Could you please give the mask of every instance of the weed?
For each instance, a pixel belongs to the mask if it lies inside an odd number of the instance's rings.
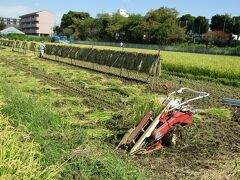
[[[86,117],[88,119],[94,122],[96,122],[102,124],[106,124],[110,122],[110,120],[111,122],[115,113],[111,111],[94,111],[92,112],[87,114]]]
[[[230,121],[232,118],[232,114],[230,110],[229,109],[217,108],[209,108],[211,109],[207,109],[203,112],[205,112],[207,117],[219,120],[220,121]]]

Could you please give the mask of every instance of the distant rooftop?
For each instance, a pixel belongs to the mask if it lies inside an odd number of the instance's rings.
[[[27,14],[20,16],[20,18],[29,16],[37,14],[41,12],[47,12],[49,11],[44,10],[43,11],[39,11]],[[49,12],[49,13],[50,13],[51,12]]]
[[[4,17],[0,16],[0,20],[3,19],[10,19],[19,20],[19,18],[9,17]]]
[[[0,30],[0,34],[25,34],[23,32],[13,27],[10,27],[5,29],[1,31]]]

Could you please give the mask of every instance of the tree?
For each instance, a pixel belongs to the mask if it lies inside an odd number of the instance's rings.
[[[186,29],[179,26],[170,34],[169,41],[170,43],[181,42],[187,41],[186,40],[187,36],[186,35]]]
[[[240,16],[236,16],[232,18],[233,24],[233,34],[237,35],[237,39],[239,39],[240,33]]]
[[[214,44],[220,46],[225,46],[229,39],[229,34],[223,31],[210,31],[203,35],[203,41],[204,39],[207,44],[211,43],[209,44]]]
[[[143,24],[144,17],[142,15],[138,14],[130,14],[128,18],[126,23],[123,28],[125,32],[125,35],[124,42],[128,42],[141,43],[143,40],[143,33],[141,27],[142,22]]]
[[[66,27],[68,28],[64,28],[62,31],[62,34],[68,36],[68,37],[72,35],[74,33],[73,29]]]
[[[77,19],[75,18],[73,19],[74,23],[70,26],[68,27],[74,30],[74,38],[77,39],[85,40],[88,39],[93,39],[97,40],[100,32],[100,25],[96,19],[90,17],[83,20]]]
[[[106,29],[107,32],[110,36],[112,40],[116,40],[121,41],[123,40],[125,36],[125,32],[124,27],[126,25],[127,21],[127,17],[124,17],[118,13],[116,13],[111,16],[110,21],[107,28]]]
[[[6,25],[4,23],[0,22],[0,30],[1,30],[5,29]]]
[[[89,13],[85,12],[77,12],[69,11],[68,13],[63,15],[61,22],[61,29],[63,29],[69,27],[71,24],[72,26],[74,22],[74,18],[75,19],[83,20],[90,17]]]
[[[147,13],[145,17],[145,20],[142,25],[142,28],[147,41],[153,43],[165,44],[167,43],[169,39],[171,34],[175,31],[178,26],[176,21],[177,19],[178,13],[175,9],[171,9],[164,7],[162,7],[156,10],[152,10]]]
[[[231,16],[227,14],[223,15],[218,15],[218,14],[216,15],[211,18],[211,22],[210,26],[212,31],[223,31],[227,33],[232,33],[233,29],[233,22]]]
[[[190,31],[193,31],[193,25],[195,18],[195,17],[190,14],[185,14],[187,15],[184,15],[179,18],[178,19],[179,25],[184,28],[186,28],[186,30],[189,34]]]
[[[59,26],[55,26],[53,29],[54,33],[56,34],[60,34],[61,32],[61,28]]]
[[[207,32],[208,32],[209,26],[208,19],[205,18],[207,17],[199,16],[196,18],[195,19],[193,23],[193,31],[194,33],[203,34]]]
[[[99,38],[103,40],[110,40],[110,34],[108,34],[107,29],[107,28],[109,25],[111,20],[111,16],[107,13],[101,13],[103,14],[98,14],[96,20],[100,25],[100,31]]]

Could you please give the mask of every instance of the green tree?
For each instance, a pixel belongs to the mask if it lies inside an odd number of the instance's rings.
[[[183,42],[186,41],[187,37],[186,33],[186,29],[179,26],[170,34],[169,41],[169,43]]]
[[[100,26],[100,30],[99,39],[104,40],[112,40],[108,37],[110,37],[110,34],[108,34],[107,29],[107,28],[109,25],[111,20],[111,16],[107,13],[101,13],[103,14],[98,14],[96,18],[96,20]]]
[[[116,13],[111,16],[110,21],[106,29],[107,33],[109,34],[111,39],[113,40],[122,41],[125,37],[125,32],[124,28],[127,23],[127,18],[117,13]]]
[[[130,14],[128,18],[126,23],[123,28],[125,32],[125,36],[124,41],[127,42],[141,43],[143,40],[143,30],[142,32],[141,26],[143,22],[144,18],[142,15],[138,14]]]
[[[74,33],[73,29],[66,27],[68,28],[64,28],[61,32],[62,35],[65,35],[69,37],[70,36]]]
[[[74,30],[74,38],[76,39],[87,40],[89,39],[98,40],[98,38],[100,31],[100,25],[96,19],[90,17],[83,20],[77,19],[75,18],[73,19],[74,23],[70,26],[68,27]]]
[[[5,29],[6,25],[4,23],[0,22],[0,30],[1,30]]]
[[[233,26],[233,34],[237,35],[239,39],[240,33],[240,16],[236,16],[232,18]]]
[[[61,28],[59,26],[55,26],[53,29],[54,33],[56,34],[60,34],[61,32]]]
[[[162,7],[156,10],[152,10],[147,13],[145,17],[145,21],[142,24],[142,28],[144,33],[145,39],[146,37],[147,42],[162,44],[166,44],[168,41],[172,33],[178,28],[177,21],[178,12],[174,9],[170,9],[165,7]]]
[[[228,33],[232,33],[233,29],[233,22],[231,16],[227,14],[223,15],[220,15],[218,14],[216,15],[211,18],[211,22],[210,27],[212,31],[223,31]]]
[[[186,31],[189,32],[193,30],[193,24],[196,17],[195,17],[190,14],[185,14],[187,15],[184,15],[179,18],[178,17],[178,22],[181,27],[186,28]]]
[[[197,19],[196,17],[193,23],[193,29],[194,33],[203,34],[208,32],[209,27],[209,23],[207,18],[202,16],[198,16]]]
[[[71,24],[72,26],[74,22],[74,18],[75,19],[83,20],[90,17],[89,13],[85,12],[79,12],[69,11],[68,13],[63,15],[61,22],[61,29],[63,29],[69,27]]]

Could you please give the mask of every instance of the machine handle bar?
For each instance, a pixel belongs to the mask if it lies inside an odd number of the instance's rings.
[[[186,87],[182,88],[169,94],[168,98],[169,98],[173,95],[175,94],[179,94],[183,93],[184,90],[198,94],[200,95],[196,97],[185,101],[169,110],[170,111],[171,111],[180,107],[184,105],[189,103],[190,102],[200,99],[204,98],[209,96],[210,94],[206,92],[197,91],[189,88],[184,88]]]

